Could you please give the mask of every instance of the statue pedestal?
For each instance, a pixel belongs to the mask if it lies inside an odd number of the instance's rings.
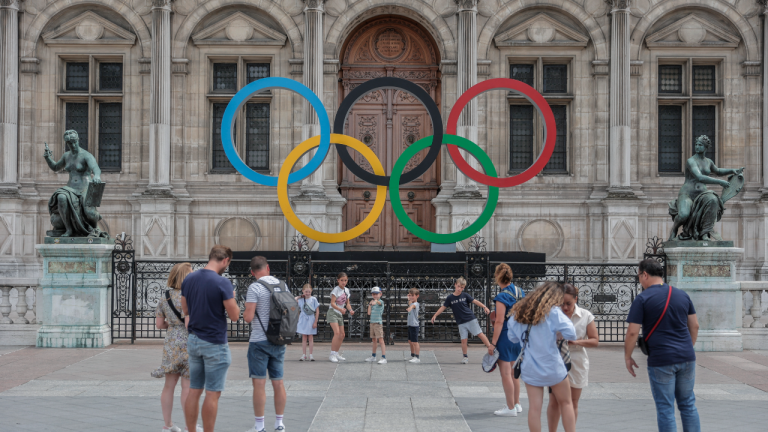
[[[37,244],[36,248],[44,259],[42,276],[39,281],[43,299],[42,320],[43,324],[37,334],[37,347],[96,348],[105,347],[111,344],[110,311],[108,287],[111,279],[111,252],[114,248],[111,239],[101,238],[79,238],[54,240],[46,238],[46,244]]]
[[[736,281],[735,264],[744,253],[744,249],[732,247],[670,247],[665,249],[667,257],[667,274],[669,284],[687,292],[692,299],[700,326],[697,342],[694,347],[696,351],[743,351],[741,330],[742,324],[742,296],[740,282]]]

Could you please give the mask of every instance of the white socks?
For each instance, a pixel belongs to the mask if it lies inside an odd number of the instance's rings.
[[[274,428],[276,429],[281,426],[283,426],[283,415],[276,415],[275,425]]]
[[[255,417],[255,426],[256,431],[260,431],[264,429],[265,427],[265,421],[263,416],[261,417]]]

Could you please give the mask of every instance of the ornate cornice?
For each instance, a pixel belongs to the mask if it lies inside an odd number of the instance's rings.
[[[605,0],[605,2],[609,4],[612,8],[610,13],[619,12],[629,12],[630,10],[632,0]]]
[[[152,0],[152,10],[159,9],[168,10],[166,11],[171,11],[171,4],[173,0]]]
[[[22,0],[0,0],[0,8],[14,9],[18,11],[20,7],[20,4]]]
[[[314,11],[323,12],[325,11],[325,4],[326,0],[303,0],[305,4],[304,12],[310,11]]]
[[[757,3],[762,6],[763,10],[762,13],[764,14],[768,14],[768,0],[756,0]]]
[[[477,5],[479,0],[454,0],[458,8],[457,12],[465,12],[463,11],[477,12]]]

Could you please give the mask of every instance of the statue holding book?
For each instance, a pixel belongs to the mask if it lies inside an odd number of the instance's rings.
[[[50,237],[108,237],[107,233],[101,231],[98,227],[98,221],[102,218],[96,208],[100,205],[104,187],[100,177],[101,171],[94,156],[85,149],[80,148],[78,132],[69,129],[63,134],[67,150],[59,161],[53,161],[51,151],[46,142],[45,147],[44,158],[50,168],[55,172],[63,169],[69,173],[69,180],[67,185],[56,190],[48,202],[51,223],[54,229],[46,233]]]
[[[707,136],[703,135],[697,138],[695,144],[695,154],[686,161],[685,172],[685,182],[680,189],[678,198],[669,203],[669,213],[674,222],[670,234],[669,241],[683,240],[706,241],[723,241],[722,237],[714,229],[715,223],[721,219],[726,201],[732,198],[742,190],[744,183],[743,168],[733,169],[718,168],[713,161],[705,156],[707,149],[712,145],[710,140]],[[721,185],[723,189],[721,196],[707,188],[707,184]],[[728,176],[728,181],[711,177],[711,175]],[[677,230],[682,227],[680,234]]]

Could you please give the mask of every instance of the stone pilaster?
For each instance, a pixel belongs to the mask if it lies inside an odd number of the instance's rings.
[[[611,34],[610,83],[610,135],[609,196],[615,196],[623,198],[631,198],[635,196],[630,186],[631,162],[631,148],[630,137],[631,127],[630,118],[631,114],[630,71],[630,6],[631,0],[608,0],[612,7]]]
[[[457,17],[458,54],[457,63],[457,95],[461,95],[477,83],[477,0],[454,0],[458,6]],[[458,122],[457,134],[472,141],[477,142],[478,131],[477,98],[475,98],[464,108]],[[454,197],[480,198],[480,194],[476,184],[457,170]],[[461,151],[474,169],[479,168],[477,162],[465,152]]]
[[[0,155],[2,159],[0,166],[0,195],[18,195],[18,117],[19,97],[18,93],[19,85],[19,31],[18,24],[19,0],[0,0],[0,71],[3,77],[3,83],[0,87]]]
[[[323,95],[323,20],[325,0],[304,0],[305,5],[304,12],[304,46],[303,81],[306,86],[322,99]],[[314,109],[308,101],[304,99],[303,109],[302,141],[320,134],[320,127],[318,117]],[[301,195],[325,196],[322,184],[324,163],[310,176],[301,182]],[[314,152],[313,150],[302,158],[302,165],[307,164]]]
[[[768,0],[758,0],[758,2],[763,8],[763,44],[762,61],[763,65],[762,88],[762,164],[763,185],[762,190],[763,199],[768,198],[768,71],[766,68],[766,59],[768,59],[768,31],[766,31],[768,24]]]
[[[171,161],[171,27],[170,19],[171,9],[171,0],[152,0],[152,39],[150,85],[150,130],[149,183],[148,192],[155,194],[169,194],[171,189],[170,183]]]

